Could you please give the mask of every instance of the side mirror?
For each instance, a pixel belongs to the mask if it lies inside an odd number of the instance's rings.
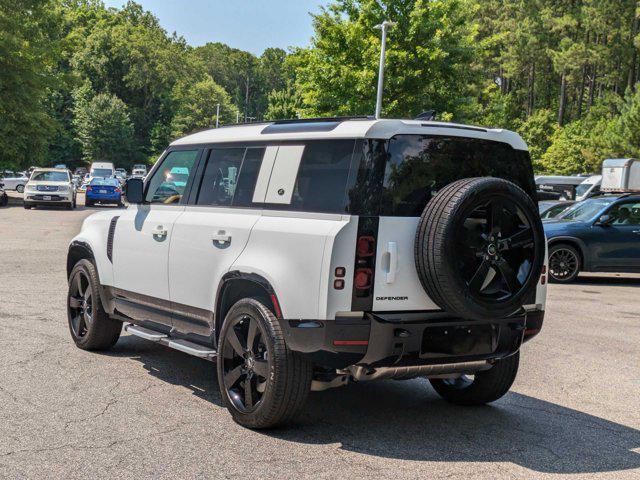
[[[606,214],[605,214],[601,216],[600,216],[598,220],[597,224],[601,226],[608,226],[616,220],[610,215]]]
[[[143,197],[144,193],[144,184],[142,179],[136,178],[131,178],[126,181],[125,190],[125,194],[127,201],[131,204],[139,204],[143,203],[144,199]]]

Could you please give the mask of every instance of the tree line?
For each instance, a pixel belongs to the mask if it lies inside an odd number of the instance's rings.
[[[164,31],[155,16],[131,0],[121,9],[107,8],[98,0],[0,0],[0,169],[64,163],[73,167],[92,160],[111,160],[122,166],[153,160],[175,137],[220,124],[283,118],[373,114],[380,42],[375,26],[387,18],[397,23],[389,33],[383,116],[413,118],[422,111],[434,109],[439,119],[517,130],[529,144],[536,171],[551,173],[598,172],[602,158],[640,156],[640,103],[639,14],[637,1],[623,0],[334,0],[312,19],[314,34],[309,47],[288,49],[268,48],[259,56],[216,42],[193,48],[180,36]]]

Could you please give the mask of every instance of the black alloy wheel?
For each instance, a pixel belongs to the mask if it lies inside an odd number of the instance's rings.
[[[560,283],[566,283],[570,282],[576,278],[579,272],[580,266],[580,260],[577,251],[572,247],[568,245],[558,245],[551,248],[549,255],[549,276],[552,281]]]
[[[69,298],[69,311],[71,327],[76,338],[80,339],[86,336],[93,321],[93,312],[94,314],[92,291],[88,276],[83,270],[78,270],[75,274],[70,283]]]
[[[222,350],[223,374],[224,384],[228,397],[236,409],[245,414],[254,411],[259,405],[265,392],[270,369],[268,350],[264,339],[266,335],[258,321],[247,313],[233,319],[225,336]]]
[[[530,276],[536,254],[534,234],[531,223],[520,207],[506,198],[498,195],[470,209],[457,230],[455,241],[459,254],[458,269],[467,286],[469,295],[483,302],[500,302],[507,301],[519,294]]]

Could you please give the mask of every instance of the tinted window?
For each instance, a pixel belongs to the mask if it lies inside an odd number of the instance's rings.
[[[489,176],[501,178],[514,182],[526,191],[536,202],[532,166],[527,152],[519,151],[504,143],[469,138],[416,135],[399,135],[386,142],[376,140],[365,142],[357,180],[350,192],[350,210],[354,213],[393,216],[419,216],[430,199],[443,187],[462,178]]]
[[[252,205],[252,201],[257,178],[265,151],[265,148],[247,148],[240,171],[239,178],[236,187],[232,205],[242,207],[248,207]]]
[[[204,174],[201,183],[197,201],[197,205],[231,206],[235,191],[240,170],[246,149],[244,148],[222,148],[210,150]]]
[[[354,140],[334,140],[330,141],[315,141],[307,142],[301,159],[290,205],[277,205],[272,208],[287,208],[301,211],[316,212],[339,213],[345,212],[345,199],[351,161],[354,148]]]
[[[640,203],[636,201],[630,201],[632,202],[627,202],[616,205],[608,212],[614,220],[612,224],[622,226],[626,225],[635,227],[640,225]]]
[[[198,150],[190,150],[188,151],[172,151],[165,157],[160,166],[155,172],[147,185],[147,192],[145,200],[150,203],[159,204],[175,204],[181,202],[187,183],[185,179],[185,174],[187,179],[192,176],[198,154]]]

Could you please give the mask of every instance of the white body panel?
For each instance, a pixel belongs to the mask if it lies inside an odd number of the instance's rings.
[[[331,252],[325,252],[326,244],[349,222],[349,218],[339,215],[268,211],[264,211],[254,227],[246,247],[233,266],[233,270],[261,275],[271,284],[277,295],[284,318],[292,319],[322,319],[321,312],[326,310],[326,303],[321,309],[319,303],[321,286],[327,285],[328,272],[324,259],[327,254],[330,259]]]
[[[414,249],[415,236],[419,217],[380,217],[378,234],[376,272],[374,283],[374,298],[373,307],[374,311],[431,310],[439,310],[438,306],[428,297],[419,280],[415,264]]]
[[[602,175],[593,175],[584,180],[580,185],[585,191],[580,195],[576,195],[576,201],[581,201],[589,197],[596,188],[601,186],[602,180]]]
[[[110,286],[114,286],[113,271],[113,267],[107,256],[107,250],[106,243],[111,219],[120,213],[112,210],[96,213],[86,218],[83,222],[80,233],[71,241],[84,243],[90,247],[94,256],[101,284]]]
[[[171,301],[210,311],[215,311],[215,295],[219,282],[245,248],[250,236],[251,230],[260,217],[260,210],[194,206],[188,206],[175,223],[171,240],[169,260],[169,289]]]
[[[122,212],[116,226],[114,238],[113,262],[114,280],[113,286],[125,290],[154,297],[165,300],[169,300],[168,268],[169,250],[174,224],[179,215],[183,212],[185,207],[181,206],[161,205],[135,205]],[[106,234],[102,243],[106,243]]]

